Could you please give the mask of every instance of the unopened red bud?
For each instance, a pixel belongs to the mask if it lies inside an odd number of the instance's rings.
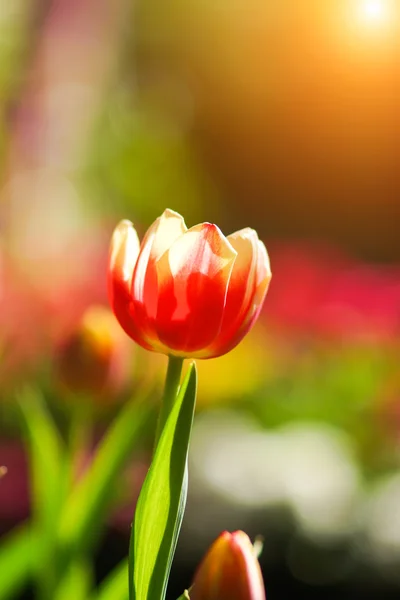
[[[215,541],[207,552],[196,573],[190,593],[190,600],[265,600],[265,590],[261,570],[254,549],[248,536],[242,530],[231,533],[224,531]]]

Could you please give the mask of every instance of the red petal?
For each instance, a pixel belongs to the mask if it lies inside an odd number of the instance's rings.
[[[110,249],[108,275],[108,288],[110,304],[115,315],[121,326],[124,330],[131,338],[144,347],[150,348],[142,336],[140,330],[136,325],[133,312],[132,311],[130,290],[133,272],[139,252],[139,240],[135,229],[130,221],[125,220],[120,222],[114,231],[111,242]]]
[[[243,584],[245,584],[247,589],[247,596],[243,596],[252,600],[265,600],[265,591],[263,579],[259,563],[255,555],[253,546],[248,536],[243,531],[237,531],[232,534],[231,539],[234,550],[241,564],[239,568],[240,572],[246,571],[246,576],[243,576]]]
[[[157,346],[159,342],[156,331],[155,321],[157,312],[158,296],[158,291],[156,261],[173,243],[180,236],[187,230],[183,218],[176,212],[167,209],[153,224],[147,232],[142,243],[133,278],[132,287],[133,304],[138,324],[143,334],[153,346]]]
[[[247,331],[251,328],[258,317],[264,302],[272,276],[268,254],[263,242],[259,241],[258,244],[258,252],[256,276],[256,286],[252,301],[252,305],[243,327],[247,327]]]
[[[216,351],[223,345],[229,342],[240,328],[247,314],[254,291],[257,259],[258,247],[258,237],[256,232],[250,228],[246,228],[229,236],[227,238],[238,253],[231,276],[229,285],[221,330],[216,341],[206,354],[212,354]]]
[[[175,353],[195,355],[200,352],[214,340],[220,330],[229,281],[236,256],[236,252],[216,226],[206,223],[192,228],[174,242],[171,247],[157,262],[157,269],[159,293],[156,324],[158,336],[161,342],[170,348]]]
[[[215,343],[207,352],[207,358],[211,358],[223,355],[233,349],[239,343],[252,327],[257,319],[265,298],[271,278],[271,273],[268,255],[264,244],[259,239],[257,242],[257,253],[256,251],[257,260],[254,277],[253,290],[250,299],[246,308],[242,311],[241,316],[236,328],[232,328],[227,335],[220,335]]]

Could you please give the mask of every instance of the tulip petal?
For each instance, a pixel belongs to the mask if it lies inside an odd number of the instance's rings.
[[[155,261],[169,248],[177,238],[187,231],[187,228],[183,218],[179,213],[170,209],[166,209],[159,219],[159,222],[155,232],[154,239],[151,251],[151,259]]]
[[[238,254],[232,272],[227,293],[226,304],[221,329],[215,344],[209,350],[211,353],[218,347],[230,340],[239,328],[246,317],[254,290],[258,249],[257,245],[258,241],[258,237],[256,232],[249,227],[228,236],[229,241]]]
[[[221,334],[213,345],[207,351],[207,358],[214,358],[222,355],[233,349],[243,338],[251,328],[257,319],[265,299],[270,281],[272,276],[271,274],[269,258],[265,246],[261,241],[257,239],[255,257],[256,255],[256,261],[253,272],[250,276],[254,282],[249,282],[251,292],[247,304],[243,303],[240,316],[233,326],[227,331],[221,330]],[[229,291],[228,295],[227,304],[229,297]]]
[[[110,305],[119,323],[126,333],[130,337],[138,343],[149,348],[143,339],[140,330],[136,325],[132,311],[132,306],[130,290],[133,273],[139,252],[139,239],[131,221],[123,220],[118,225],[114,231],[111,242],[109,259],[108,280],[108,289]]]
[[[153,224],[146,233],[142,243],[134,274],[132,292],[134,309],[141,330],[151,345],[158,343],[155,325],[155,320],[157,312],[158,289],[157,280],[156,260],[172,245],[174,241],[184,233],[187,229],[182,216],[168,208]]]
[[[237,255],[236,251],[215,225],[204,223],[190,229],[176,240],[172,246],[156,261],[158,282],[157,333],[161,342],[173,350],[174,354],[188,354],[192,356],[201,355],[201,350],[210,344],[218,334],[221,326],[227,291],[232,270]]]
[[[115,277],[123,281],[128,283],[128,288],[132,278],[134,269],[139,253],[139,249],[140,245],[138,237],[133,225],[129,220],[122,220],[114,230],[111,241],[110,250],[109,266]]]
[[[252,300],[252,306],[244,324],[248,331],[258,317],[264,302],[272,276],[269,258],[266,248],[263,242],[259,240],[258,243],[258,252],[256,274],[255,291]]]
[[[223,532],[212,545],[196,573],[193,587],[190,594],[192,600],[265,600],[265,591],[260,566],[254,554],[253,546],[245,532],[238,531],[233,533]]]
[[[239,572],[243,573],[241,584],[245,594],[240,598],[248,598],[252,600],[265,600],[265,592],[263,579],[259,563],[255,556],[254,549],[248,536],[243,531],[237,531],[232,534],[231,538],[234,551],[237,556],[239,564]],[[244,577],[244,571],[246,574]]]
[[[265,246],[262,241],[258,241],[258,251],[254,294],[253,294],[251,301],[251,305],[241,329],[239,333],[241,339],[251,328],[257,319],[262,308],[272,276],[268,254]]]

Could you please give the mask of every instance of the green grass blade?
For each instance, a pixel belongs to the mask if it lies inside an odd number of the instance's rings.
[[[130,546],[130,573],[129,577],[130,589],[130,600],[164,600],[168,578],[185,507],[187,487],[187,458],[196,397],[197,379],[195,364],[192,362],[163,431],[155,453],[153,461],[141,491],[136,510]]]
[[[57,587],[53,600],[87,600],[93,585],[93,572],[91,560],[82,556],[78,556],[68,565],[67,569]]]
[[[150,402],[134,400],[123,407],[106,433],[96,453],[92,464],[86,473],[77,485],[65,506],[59,528],[59,544],[72,552],[87,552],[91,550],[103,528],[105,517],[113,498],[114,487],[123,467],[127,462],[138,443],[149,420],[152,409]]]
[[[33,517],[33,527],[36,531],[42,559],[36,570],[37,583],[42,597],[52,600],[60,566],[55,555],[57,526],[63,502],[67,492],[66,461],[65,447],[61,438],[57,427],[43,400],[39,391],[31,388],[25,388],[19,397],[19,405],[21,409],[27,434],[27,442],[31,466]],[[52,563],[52,568],[47,567]]]
[[[38,390],[26,388],[19,398],[19,403],[24,420],[31,464],[33,495],[33,505],[36,518],[40,520],[40,524],[47,532],[54,531],[54,523],[59,514],[60,507],[65,490],[61,484],[65,474],[65,448],[58,430]]]
[[[127,560],[124,560],[109,574],[101,584],[97,594],[92,600],[128,600],[129,596],[128,587],[129,580],[128,577],[128,564]]]
[[[2,543],[0,547],[0,600],[11,600],[17,597],[31,579],[40,560],[40,547],[38,543],[37,535],[30,525],[25,524],[12,531],[2,539]]]

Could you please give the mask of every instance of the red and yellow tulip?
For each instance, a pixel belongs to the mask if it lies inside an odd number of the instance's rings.
[[[128,335],[146,349],[171,355],[185,357],[210,358],[223,355],[237,345],[254,324],[261,309],[271,278],[271,273],[267,251],[254,230],[247,228],[225,237],[216,225],[203,223],[187,229],[183,219],[178,213],[168,209],[150,227],[141,244],[132,223],[125,220],[119,223],[112,236],[109,264],[109,295],[112,308],[120,324]]]

